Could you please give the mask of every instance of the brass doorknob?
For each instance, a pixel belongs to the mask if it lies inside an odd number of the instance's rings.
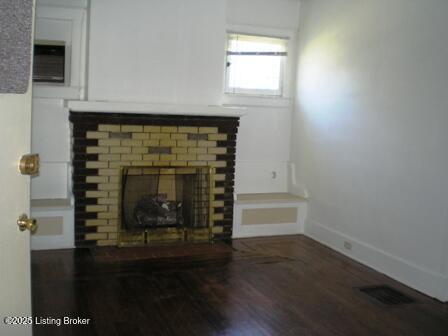
[[[23,231],[28,230],[32,233],[34,233],[35,232],[37,228],[37,224],[35,219],[29,218],[28,217],[26,214],[22,214],[17,221],[17,225],[19,226],[20,231]]]
[[[19,163],[19,169],[22,175],[34,175],[38,174],[40,166],[40,161],[39,154],[28,154],[22,156]]]

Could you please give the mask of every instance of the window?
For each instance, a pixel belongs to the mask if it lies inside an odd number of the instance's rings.
[[[278,96],[283,96],[283,86],[284,76],[287,54],[287,44],[288,40],[285,38],[278,38],[230,33],[228,35],[227,57],[226,70],[226,93],[237,94]]]

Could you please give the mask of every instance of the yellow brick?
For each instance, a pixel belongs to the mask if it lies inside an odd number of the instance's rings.
[[[129,166],[131,165],[130,161],[113,161],[109,162],[109,168],[113,169],[114,168],[120,168],[125,166]]]
[[[103,205],[105,205],[118,204],[118,199],[114,198],[99,198],[98,200],[98,204]],[[108,210],[104,210],[102,211],[106,211]]]
[[[107,182],[112,183],[119,183],[120,181],[120,176],[109,176],[109,181]]]
[[[169,162],[163,161],[155,161],[157,162],[153,162],[153,166],[166,166],[170,163]]]
[[[89,161],[87,162],[86,163],[86,168],[90,169],[101,168],[107,168],[108,166],[107,162]]]
[[[99,169],[98,175],[101,176],[114,176],[119,175],[119,170],[117,169]]]
[[[176,140],[188,140],[188,138],[187,134],[174,133],[172,134],[171,135],[171,139]]]
[[[117,154],[122,154],[131,153],[132,149],[132,147],[110,147],[110,153]]]
[[[104,191],[86,191],[86,197],[89,198],[94,198],[107,197],[108,195],[108,193]]]
[[[178,128],[174,126],[162,126],[161,128],[161,132],[164,133],[176,133],[178,130]]]
[[[88,131],[86,135],[86,138],[89,139],[107,139],[109,137],[109,133],[108,132],[104,132]]]
[[[107,153],[109,152],[109,148],[107,147],[87,147],[86,150],[87,154],[98,154]]]
[[[189,140],[185,140],[187,141],[177,141],[177,146],[180,147],[196,147],[197,145],[197,141]]]
[[[143,160],[148,161],[155,161],[159,160],[159,154],[146,154],[148,155],[143,155]]]
[[[99,132],[100,131],[109,132],[120,132],[120,125],[114,125],[104,124],[100,124],[98,127]]]
[[[198,133],[198,128],[196,127],[178,127],[178,132],[181,133]]]
[[[117,219],[118,217],[118,213],[116,212],[101,212],[97,214],[97,215],[99,219]]]
[[[108,225],[111,226],[118,226],[118,220],[116,219],[109,219],[108,221]]]
[[[163,175],[171,175],[175,174],[175,169],[171,168],[162,168],[164,169],[160,169],[160,174]]]
[[[143,126],[139,125],[122,125],[121,128],[121,132],[143,132]]]
[[[198,147],[216,147],[217,144],[216,141],[199,140],[198,143]]]
[[[97,231],[100,232],[117,232],[117,227],[111,226],[101,226],[103,227],[98,227]]]
[[[224,181],[225,179],[225,175],[223,174],[218,174],[214,175],[214,180],[217,181]]]
[[[106,176],[87,176],[86,179],[86,183],[103,183],[108,182],[108,177]]]
[[[221,226],[215,226],[212,228],[212,232],[215,233],[223,233],[223,227]]]
[[[172,153],[175,154],[186,154],[187,152],[187,148],[185,147],[179,148],[181,147],[173,147],[171,150]]]
[[[92,226],[107,225],[108,223],[108,221],[104,219],[89,219],[85,221],[85,225],[88,226]]]
[[[199,127],[199,133],[202,134],[218,133],[218,128],[216,127]]]
[[[117,233],[108,233],[108,236],[109,240],[116,240],[118,237]]]
[[[208,155],[199,155],[197,156],[197,160],[206,161],[212,161],[216,160],[216,155],[206,154]]]
[[[177,160],[182,161],[191,161],[196,160],[196,155],[194,154],[177,154]]]
[[[213,193],[216,194],[223,194],[225,191],[225,189],[221,187],[219,188],[214,188]]]
[[[142,139],[144,140],[149,139],[149,134],[147,133],[132,133],[132,138],[135,139]]]
[[[135,154],[147,154],[148,152],[148,148],[146,147],[133,147],[132,149],[132,153]]]
[[[203,161],[189,161],[188,164],[188,166],[207,166],[207,162]]]
[[[108,207],[104,205],[87,205],[86,208],[86,212],[98,212],[107,211],[108,209]]]
[[[117,212],[118,214],[118,205],[109,205],[109,212]]]
[[[224,207],[224,201],[214,201],[213,203],[213,207]]]
[[[144,145],[142,140],[129,139],[125,139],[121,141],[121,145],[123,146],[127,146],[136,147]]]
[[[209,166],[217,168],[215,167],[226,167],[227,165],[228,164],[224,161],[210,161],[208,162]]]
[[[155,147],[159,146],[160,140],[144,140],[143,143],[144,146],[148,146]]]
[[[153,162],[151,161],[132,161],[131,164],[133,166],[152,166],[153,164]]]
[[[144,132],[159,133],[161,129],[160,126],[153,126],[147,125],[149,126],[144,126]]]
[[[206,154],[207,152],[207,148],[202,148],[190,147],[189,149],[188,147],[188,152],[194,154]]]
[[[85,235],[85,239],[88,240],[94,240],[107,239],[107,233],[88,233],[86,234]]]
[[[111,198],[118,198],[119,196],[119,191],[109,191],[108,193],[108,197]]]
[[[128,175],[141,175],[143,173],[143,169],[139,168],[133,168],[128,170]]]
[[[211,154],[226,154],[227,152],[227,148],[219,147],[210,147],[212,148],[208,148],[208,153]]]
[[[208,136],[208,140],[223,141],[227,140],[227,134],[209,134]]]
[[[105,183],[103,184],[98,184],[98,190],[103,191],[107,191],[118,190],[120,189],[118,184],[116,183]]]
[[[115,246],[117,244],[116,240],[97,240],[96,244],[98,245],[96,246]]]
[[[120,139],[100,139],[98,143],[100,147],[101,146],[120,146]]]
[[[101,154],[98,156],[99,160],[100,161],[119,161],[120,159],[120,154]]]
[[[174,154],[161,154],[160,156],[160,160],[163,161],[169,161],[176,160],[176,155]]]
[[[213,217],[214,220],[223,220],[224,218],[224,214],[220,213],[218,214],[214,214]]]
[[[151,133],[150,136],[151,139],[156,140],[161,140],[166,139],[166,140],[170,139],[170,134],[168,133]]]
[[[187,166],[187,162],[185,161],[171,161],[170,164],[170,166],[179,167]]]
[[[176,140],[160,140],[160,146],[163,147],[172,147],[176,146]]]
[[[142,155],[140,154],[122,154],[121,156],[121,160],[126,161],[133,161],[142,160]]]

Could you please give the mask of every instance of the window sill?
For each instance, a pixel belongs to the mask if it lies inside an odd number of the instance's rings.
[[[292,107],[293,102],[291,98],[280,97],[266,96],[254,96],[238,94],[224,94],[222,101],[223,106],[242,106],[267,107],[288,108]]]

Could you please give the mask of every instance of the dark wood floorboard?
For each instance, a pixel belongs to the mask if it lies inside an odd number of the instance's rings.
[[[94,336],[113,335],[121,336],[172,335],[330,335],[358,335],[410,336],[417,335],[448,336],[448,309],[447,305],[423,295],[306,237],[300,235],[296,236],[233,240],[232,244],[233,252],[188,256],[120,262],[98,262],[93,251],[82,249],[32,252],[33,316],[60,318],[64,316],[91,318],[93,322],[86,326],[34,326],[34,336],[71,335]],[[375,284],[387,284],[414,298],[416,303],[393,307],[381,305],[355,288]]]

